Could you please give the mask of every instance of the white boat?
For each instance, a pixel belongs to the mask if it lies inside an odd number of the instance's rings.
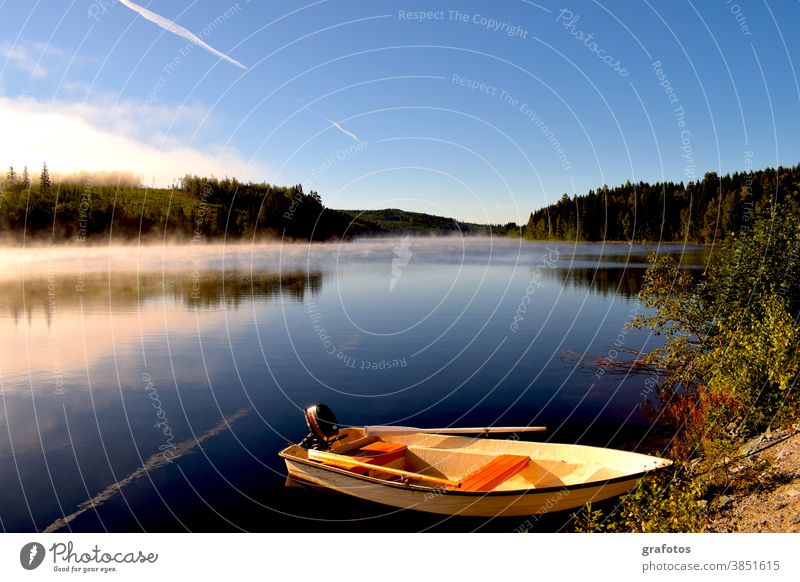
[[[476,516],[531,516],[574,508],[620,495],[632,489],[647,473],[672,464],[669,460],[637,453],[587,446],[467,437],[433,433],[429,430],[445,432],[450,429],[423,429],[390,427],[338,428],[331,412],[332,423],[313,412],[330,412],[323,404],[308,409],[306,419],[313,433],[302,443],[285,448],[279,454],[285,461],[289,477],[362,499],[394,507],[447,515]],[[459,429],[481,432],[485,429]]]

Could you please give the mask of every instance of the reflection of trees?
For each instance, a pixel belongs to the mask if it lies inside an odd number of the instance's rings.
[[[174,288],[170,290],[172,297],[183,301],[189,306],[207,308],[225,305],[237,307],[245,300],[253,297],[268,298],[287,297],[301,302],[309,291],[315,295],[322,289],[322,272],[305,273],[301,272],[243,274],[235,272],[225,274],[224,279],[221,272],[210,273],[200,273],[198,278],[184,277],[177,280]]]
[[[22,280],[0,281],[0,305],[5,305],[15,319],[23,315],[30,317],[36,310],[41,310],[50,317],[55,310],[80,308],[84,310],[125,308],[153,299],[164,297],[171,298],[193,308],[211,308],[222,306],[237,307],[249,298],[272,298],[283,297],[302,302],[308,292],[315,296],[322,288],[322,272],[295,272],[282,273],[270,272],[248,273],[237,272],[203,271],[194,273],[183,271],[160,273],[99,273],[88,275],[82,280],[82,290],[75,276],[62,275]]]
[[[621,295],[627,298],[636,296],[640,290],[645,269],[634,267],[623,268],[617,267],[609,268],[574,268],[557,272],[564,282],[571,285],[573,289],[581,291],[587,290],[607,296],[612,295]]]
[[[560,284],[568,285],[574,290],[583,292],[587,291],[607,296],[620,295],[626,298],[635,298],[641,289],[644,275],[649,264],[645,262],[638,262],[644,257],[633,257],[624,254],[602,256],[602,263],[597,262],[591,266],[573,266],[568,269],[557,268],[553,270],[544,268],[540,269],[542,273],[554,279]],[[681,269],[689,271],[693,277],[698,277],[709,258],[709,249],[690,249],[677,252],[664,253],[674,257],[679,263]],[[598,256],[576,254],[573,258],[574,262],[597,261]]]

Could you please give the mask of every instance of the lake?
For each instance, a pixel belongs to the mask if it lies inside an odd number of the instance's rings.
[[[452,518],[391,509],[288,483],[278,450],[306,435],[302,409],[316,402],[330,404],[343,425],[393,424],[421,426],[547,425],[547,433],[527,433],[526,438],[658,452],[658,422],[643,412],[642,403],[649,389],[643,377],[596,373],[585,358],[625,359],[627,350],[650,350],[659,340],[646,332],[624,329],[631,316],[644,312],[636,300],[649,250],[635,245],[536,243],[494,238],[396,238],[335,244],[279,244],[30,247],[0,249],[0,382],[0,527],[6,531],[513,531],[520,519],[486,520]],[[652,249],[680,257],[685,268],[701,269],[709,253],[698,247],[663,246]],[[563,528],[570,515],[556,514],[539,524],[545,532]]]

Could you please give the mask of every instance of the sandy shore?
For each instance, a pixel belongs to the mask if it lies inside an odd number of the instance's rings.
[[[730,494],[722,499],[719,508],[711,517],[710,531],[719,532],[800,532],[800,427],[795,425],[794,429],[762,437],[757,441],[749,444],[750,450],[755,450],[776,443],[753,457],[767,460],[771,466],[761,479],[755,491],[745,494]]]

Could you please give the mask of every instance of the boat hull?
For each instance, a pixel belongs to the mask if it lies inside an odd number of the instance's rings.
[[[354,497],[393,507],[438,514],[480,517],[510,516],[533,517],[552,512],[579,508],[587,503],[600,501],[618,496],[632,489],[643,475],[636,475],[601,483],[550,488],[520,492],[467,493],[439,488],[416,487],[382,483],[342,474],[322,465],[285,459],[289,477]]]

